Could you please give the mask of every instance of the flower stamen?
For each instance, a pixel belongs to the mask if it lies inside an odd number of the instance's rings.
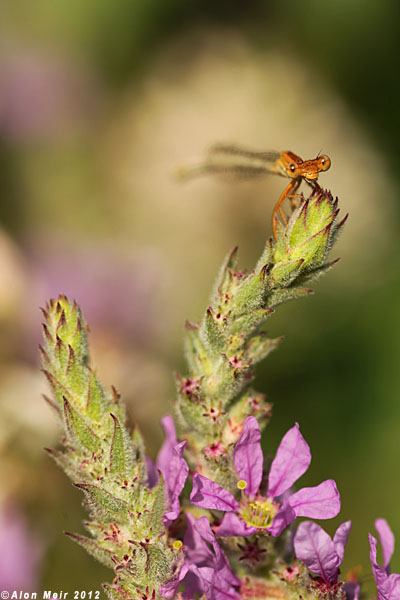
[[[256,500],[251,501],[247,498],[242,504],[241,516],[247,525],[259,528],[267,528],[271,526],[275,515],[277,511],[277,507],[274,502],[268,499],[261,498]]]

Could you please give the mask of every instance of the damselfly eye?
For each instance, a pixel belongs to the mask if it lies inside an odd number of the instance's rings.
[[[296,164],[294,163],[290,163],[288,166],[288,168],[291,173],[295,173],[296,169]]]
[[[319,162],[321,170],[324,171],[328,170],[329,169],[331,165],[331,161],[329,157],[326,155],[321,155],[319,158]]]

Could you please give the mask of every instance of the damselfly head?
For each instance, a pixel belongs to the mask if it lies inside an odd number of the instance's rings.
[[[312,182],[317,180],[320,172],[325,171],[329,169],[331,164],[330,158],[326,155],[319,155],[314,159],[308,160],[303,162],[299,167],[301,176],[308,182]]]

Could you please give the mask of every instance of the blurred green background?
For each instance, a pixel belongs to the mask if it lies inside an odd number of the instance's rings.
[[[372,593],[367,537],[376,517],[385,516],[400,537],[399,491],[400,431],[399,194],[398,141],[400,130],[398,33],[400,4],[395,0],[338,0],[334,2],[262,0],[87,0],[83,2],[59,0],[0,0],[0,505],[18,507],[33,544],[39,547],[37,589],[98,590],[100,582],[113,577],[62,534],[62,530],[82,532],[81,497],[41,449],[57,444],[58,432],[52,415],[39,395],[47,389],[38,371],[37,344],[41,338],[38,306],[61,291],[78,299],[90,324],[93,360],[105,384],[115,384],[128,404],[131,419],[142,427],[150,454],[155,455],[162,439],[158,419],[170,409],[174,393],[173,370],[183,370],[182,349],[183,321],[201,316],[214,277],[224,254],[238,242],[243,266],[251,267],[270,232],[270,212],[283,184],[279,177],[231,186],[209,179],[178,186],[170,175],[175,167],[201,154],[214,141],[233,141],[258,149],[290,149],[307,159],[322,151],[330,155],[333,167],[320,180],[340,198],[343,213],[350,212],[350,219],[333,255],[343,258],[330,274],[315,284],[316,296],[280,307],[269,322],[271,336],[285,334],[285,341],[258,371],[257,386],[274,405],[274,417],[263,439],[272,455],[283,433],[297,420],[313,452],[313,464],[300,483],[314,485],[328,477],[336,478],[342,497],[342,516],[325,525],[331,534],[341,520],[354,520],[343,571],[361,564],[363,577]],[[391,563],[395,571],[400,569],[400,552]]]

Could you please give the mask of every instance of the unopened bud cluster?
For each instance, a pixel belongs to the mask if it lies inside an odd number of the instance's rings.
[[[238,268],[237,247],[230,253],[222,266],[210,298],[210,303],[201,323],[186,323],[186,355],[189,373],[186,377],[178,377],[178,397],[176,412],[182,434],[188,441],[188,451],[193,464],[201,465],[203,472],[232,491],[235,485],[229,448],[239,437],[245,417],[255,416],[263,428],[271,416],[271,405],[252,386],[255,365],[276,348],[282,338],[270,339],[262,328],[276,305],[293,298],[309,294],[312,290],[305,286],[311,279],[329,268],[333,264],[327,261],[328,253],[345,221],[338,222],[338,203],[329,192],[321,191],[302,201],[292,215],[287,226],[280,225],[277,242],[270,238],[254,270],[249,273]]]
[[[86,326],[77,303],[72,303],[63,295],[56,300],[51,300],[44,310],[44,345],[41,349],[43,369],[51,388],[52,398],[46,398],[56,413],[64,432],[61,450],[48,449],[49,453],[84,494],[84,502],[90,513],[91,520],[84,524],[91,537],[71,533],[67,534],[102,563],[114,570],[115,578],[112,585],[105,585],[111,598],[144,598],[143,594],[156,592],[161,584],[173,574],[177,560],[177,552],[168,539],[162,519],[165,506],[165,494],[162,476],[152,489],[148,488],[143,444],[138,430],[128,432],[124,408],[115,389],[106,392],[89,364]]]

